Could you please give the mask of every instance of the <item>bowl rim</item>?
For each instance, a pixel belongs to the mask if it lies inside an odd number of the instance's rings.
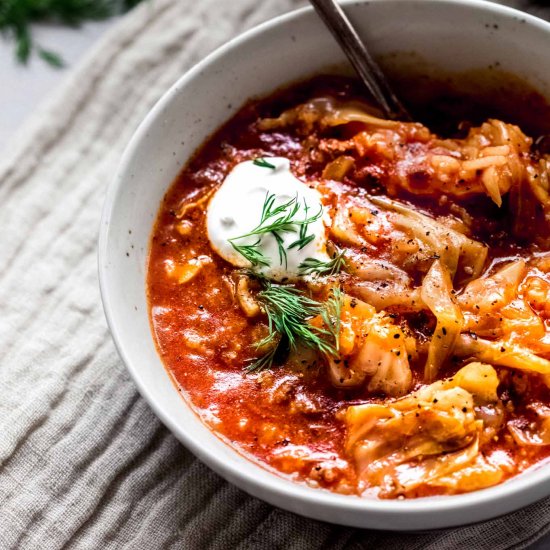
[[[140,368],[133,363],[126,352],[122,327],[117,324],[116,313],[111,297],[107,261],[109,246],[109,228],[119,192],[138,146],[144,139],[150,127],[156,123],[166,106],[181,88],[201,74],[213,62],[223,57],[231,50],[268,30],[305,16],[313,11],[313,7],[307,6],[277,16],[251,28],[219,46],[187,71],[162,95],[136,129],[124,151],[114,177],[108,185],[100,225],[98,251],[98,270],[100,291],[105,315],[116,349],[142,396],[167,428],[196,456],[214,470],[238,485],[242,489],[256,496],[267,492],[280,497],[297,501],[304,506],[302,515],[308,515],[307,506],[334,508],[362,513],[374,512],[396,517],[409,516],[412,520],[436,512],[459,512],[475,504],[476,508],[497,500],[513,502],[513,497],[527,492],[545,482],[550,482],[550,466],[542,464],[493,487],[458,495],[426,497],[415,499],[390,499],[362,498],[355,495],[344,495],[308,486],[286,479],[264,466],[258,465],[270,474],[263,480],[258,479],[253,469],[239,468],[237,464],[229,463],[205,449],[201,436],[189,431],[182,430],[175,420],[151,394],[140,374]],[[550,34],[550,22],[513,8],[485,0],[414,0],[420,4],[466,6],[492,14],[521,20]],[[340,0],[343,7],[355,4],[400,3],[407,0]],[[523,505],[508,506],[496,515],[503,515]],[[221,438],[223,442],[231,448],[232,452],[251,460]],[[455,522],[445,522],[448,527],[462,525],[459,516]],[[192,407],[183,399],[183,404],[196,414]],[[550,493],[550,487],[537,500]],[[207,428],[216,436],[214,430]]]

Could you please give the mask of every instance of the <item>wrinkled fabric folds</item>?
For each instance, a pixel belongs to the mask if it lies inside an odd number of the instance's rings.
[[[193,457],[158,420],[138,393],[115,351],[101,308],[96,271],[97,230],[105,191],[131,134],[157,99],[188,68],[221,43],[264,19],[305,4],[303,0],[241,0],[236,2],[154,0],[142,4],[120,22],[106,36],[18,134],[0,160],[0,350],[0,549],[39,549],[190,548],[381,549],[521,549],[550,530],[550,498],[501,519],[470,527],[425,534],[398,534],[344,528],[310,520],[270,507],[224,481]],[[550,9],[538,7],[538,14],[550,16]],[[516,3],[525,9],[527,1]]]

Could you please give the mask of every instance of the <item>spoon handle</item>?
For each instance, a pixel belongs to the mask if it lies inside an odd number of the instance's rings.
[[[310,0],[317,13],[331,32],[347,56],[355,70],[386,116],[391,119],[411,120],[410,116],[391,88],[379,66],[372,57],[347,17],[335,0]]]

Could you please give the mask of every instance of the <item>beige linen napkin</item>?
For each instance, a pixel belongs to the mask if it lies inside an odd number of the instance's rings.
[[[164,428],[138,394],[115,351],[101,309],[96,272],[97,231],[106,185],[110,182],[127,141],[148,110],[177,77],[216,46],[254,24],[304,3],[300,0],[228,1],[153,0],[146,2],[119,23],[23,129],[0,163],[0,549],[56,549],[64,547],[83,549],[250,548],[316,549],[321,548],[366,548],[389,549],[438,548],[519,549],[546,533],[550,519],[550,499],[506,517],[476,526],[439,533],[407,535],[348,529],[312,521],[274,508],[241,492],[203,466]]]

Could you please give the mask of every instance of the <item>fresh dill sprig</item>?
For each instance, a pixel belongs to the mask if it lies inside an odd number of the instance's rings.
[[[299,238],[294,242],[290,244],[289,249],[293,248],[298,247],[298,250],[302,250],[305,246],[315,239],[315,235],[311,234],[307,236],[307,229],[309,225],[305,224],[300,226],[299,234]],[[305,219],[307,219],[307,215],[309,210],[307,203],[304,198],[304,205]],[[318,216],[322,215],[322,207],[318,215]],[[312,220],[315,221],[318,217]]]
[[[274,170],[276,169],[276,166],[269,162],[264,158],[257,158],[253,160],[253,164],[260,167],[267,168]]]
[[[39,57],[52,66],[61,68],[65,63],[60,55],[44,48],[35,42],[32,35],[31,25],[40,22],[52,22],[77,27],[87,21],[99,21],[124,12],[138,4],[140,0],[0,0],[0,33],[15,41],[15,51],[16,57],[20,63],[26,64],[34,51]]]
[[[245,370],[247,372],[259,372],[272,367],[275,360],[275,358],[279,351],[279,345],[272,345],[271,350],[257,359],[250,362],[246,365]],[[261,345],[262,341],[255,344],[259,348]]]
[[[263,266],[268,267],[270,263],[269,259],[262,253],[258,246],[260,241],[260,238],[255,243],[248,245],[239,245],[230,241],[230,242],[234,249],[249,261],[254,267]]]
[[[346,261],[344,255],[344,251],[341,251],[328,261],[324,261],[313,258],[307,258],[300,264],[298,268],[300,275],[309,275],[313,274],[320,275],[329,275],[329,276],[337,274],[346,266]]]
[[[307,348],[313,349],[325,355],[332,356],[337,356],[340,327],[340,316],[342,297],[340,289],[332,289],[330,298],[324,303],[318,302],[307,296],[305,292],[292,286],[273,284],[261,277],[260,282],[265,288],[258,293],[257,298],[266,314],[268,319],[269,334],[256,344],[257,348],[271,346],[270,351],[266,354],[248,364],[245,369],[249,372],[263,370],[272,366],[275,358],[282,348],[287,346],[294,350],[299,344]],[[323,319],[324,327],[319,327],[308,322],[319,315]]]
[[[288,247],[290,249],[296,247],[301,249],[314,239],[315,235],[307,235],[307,229],[310,224],[318,220],[322,216],[323,210],[322,204],[317,214],[308,216],[309,208],[304,198],[305,215],[303,220],[295,219],[300,210],[300,204],[297,196],[282,204],[275,207],[276,195],[267,193],[263,206],[259,225],[251,231],[243,235],[228,240],[233,248],[249,261],[254,268],[260,265],[269,266],[269,260],[260,250],[261,235],[272,234],[276,240],[278,247],[280,265],[287,265],[287,250],[284,245],[283,233],[294,233],[299,232],[299,238]],[[243,246],[235,242],[253,236],[260,237],[255,243]]]

